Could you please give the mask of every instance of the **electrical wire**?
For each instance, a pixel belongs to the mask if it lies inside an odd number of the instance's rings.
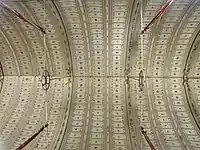
[[[144,52],[143,54],[144,48],[144,43],[143,38],[143,34],[140,34],[140,40],[141,38],[140,44],[141,48],[140,46],[140,61],[142,61],[141,68],[143,69],[144,64],[142,63],[144,63],[143,60]],[[141,31],[143,28],[143,9],[142,6],[143,8],[142,1],[143,0],[141,0],[140,13],[141,27]]]
[[[44,62],[45,60],[44,67],[45,71],[48,70],[48,65],[47,52],[46,37],[46,32],[44,32],[43,35],[43,40],[44,56]],[[45,124],[48,124],[48,96],[47,98],[48,94],[48,89],[49,88],[45,89],[45,97],[46,95],[45,104]],[[43,17],[44,16],[43,24],[43,28],[45,31],[46,19],[46,0],[43,0],[44,8],[44,13]],[[48,126],[47,128],[47,137],[48,135]],[[51,78],[47,79],[47,80],[51,80],[49,79]]]
[[[143,34],[140,34],[140,55],[139,58],[140,56],[141,67],[143,70]],[[142,0],[141,0],[140,9],[140,15],[141,27],[141,31],[143,28],[143,8],[142,10],[143,5],[142,4]],[[143,106],[139,107],[141,108],[140,112],[141,111],[140,115],[141,113],[140,120],[140,124],[139,122],[140,126],[142,126],[143,112]],[[141,150],[142,148],[143,142],[142,141],[144,140],[141,140],[140,145]],[[140,104],[143,105],[143,103]],[[140,92],[142,92],[141,90]],[[143,138],[142,136],[141,138]]]
[[[145,78],[144,73],[144,43],[143,34],[140,34],[140,55],[141,69],[139,75],[139,84],[140,92],[143,92],[144,82]],[[149,145],[151,149],[151,150],[155,150],[155,149],[152,143],[146,133],[143,129],[145,129],[141,126],[143,126],[142,123],[144,111],[144,107],[142,102],[141,104],[141,108],[140,106],[141,111],[140,116],[141,114],[140,118],[140,122],[141,132],[143,134],[142,139],[140,143],[140,148],[143,149],[142,146],[143,148],[143,135],[145,139]],[[141,26],[141,30],[143,30],[143,3],[142,3],[143,1],[141,0],[140,9],[140,16]]]

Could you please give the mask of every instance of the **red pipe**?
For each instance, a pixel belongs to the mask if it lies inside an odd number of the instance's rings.
[[[146,29],[150,29],[149,28],[156,20],[157,19],[162,15],[173,2],[175,0],[167,0],[167,1],[158,11],[156,15],[149,23],[150,24],[146,24],[148,25],[141,31],[141,34],[143,34],[148,30]]]
[[[19,18],[26,22],[32,26],[40,31],[44,34],[45,34],[45,30],[41,27],[35,23],[30,21],[23,16],[17,11],[12,9],[8,6],[2,2],[0,0],[0,6],[2,6],[2,7],[15,15]]]
[[[36,133],[26,141],[17,148],[16,150],[21,150],[27,145],[35,138],[38,136],[36,135],[39,135],[47,126],[48,128],[48,124],[44,124],[46,125],[42,126],[42,128]]]
[[[155,147],[154,146],[147,135],[147,131],[146,130],[145,132],[143,127],[141,127],[141,131],[145,139],[149,145],[151,149],[151,150],[155,150]]]

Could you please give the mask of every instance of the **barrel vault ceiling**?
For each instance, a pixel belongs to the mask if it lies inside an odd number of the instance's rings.
[[[14,150],[35,133],[45,124],[45,102],[48,102],[48,119],[49,127],[23,149],[27,150],[146,150],[150,149],[140,130],[141,125],[143,127],[156,150],[200,150],[200,144],[200,33],[200,0],[175,0],[168,10],[153,25],[143,36],[144,40],[143,58],[140,57],[141,50],[140,41],[140,0],[46,0],[44,14],[44,0],[0,0],[13,9],[17,10],[27,18],[44,27],[46,32],[46,42],[48,49],[44,52],[43,38],[39,31],[0,7],[0,59],[5,77],[1,76],[0,111],[0,150]],[[164,4],[165,0],[143,0],[143,19],[144,25],[150,22],[160,7]],[[49,72],[51,77],[50,88],[46,93],[42,88],[41,75],[46,68]],[[142,69],[144,76],[144,85],[141,90],[139,86],[139,73]]]

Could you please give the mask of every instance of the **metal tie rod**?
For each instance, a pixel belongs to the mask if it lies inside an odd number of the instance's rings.
[[[26,22],[38,30],[44,34],[45,34],[45,30],[40,26],[34,22],[29,21],[29,20],[19,13],[18,11],[11,8],[7,5],[0,1],[0,6],[5,9],[7,10],[18,17],[19,18]]]
[[[42,126],[40,130],[31,137],[17,148],[16,150],[21,150],[27,145],[41,133],[44,129],[48,127],[48,124],[44,124],[46,125]]]

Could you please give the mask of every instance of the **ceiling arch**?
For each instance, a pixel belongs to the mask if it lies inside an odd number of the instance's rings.
[[[199,52],[200,6],[199,0],[176,0],[157,22],[143,35],[144,43],[143,58],[140,57],[141,48],[140,25],[140,1],[134,0],[46,0],[44,14],[44,2],[39,0],[3,0],[4,3],[21,13],[30,20],[45,28],[47,50],[44,50],[43,35],[34,28],[0,7],[0,59],[4,75],[4,79],[1,85],[0,102],[0,149],[15,149],[40,129],[45,122],[45,102],[48,102],[48,133],[46,129],[25,148],[29,150],[62,149],[114,150],[149,149],[148,144],[141,133],[140,126],[144,127],[150,140],[157,149],[183,150],[187,149],[196,150],[200,148],[199,115]],[[143,3],[144,26],[150,22],[156,12],[165,1],[149,0]],[[48,70],[50,74],[50,89],[46,92],[41,88],[41,76],[44,70]],[[139,74],[141,70],[144,75],[144,80]],[[139,84],[138,80],[142,80],[143,84]]]

